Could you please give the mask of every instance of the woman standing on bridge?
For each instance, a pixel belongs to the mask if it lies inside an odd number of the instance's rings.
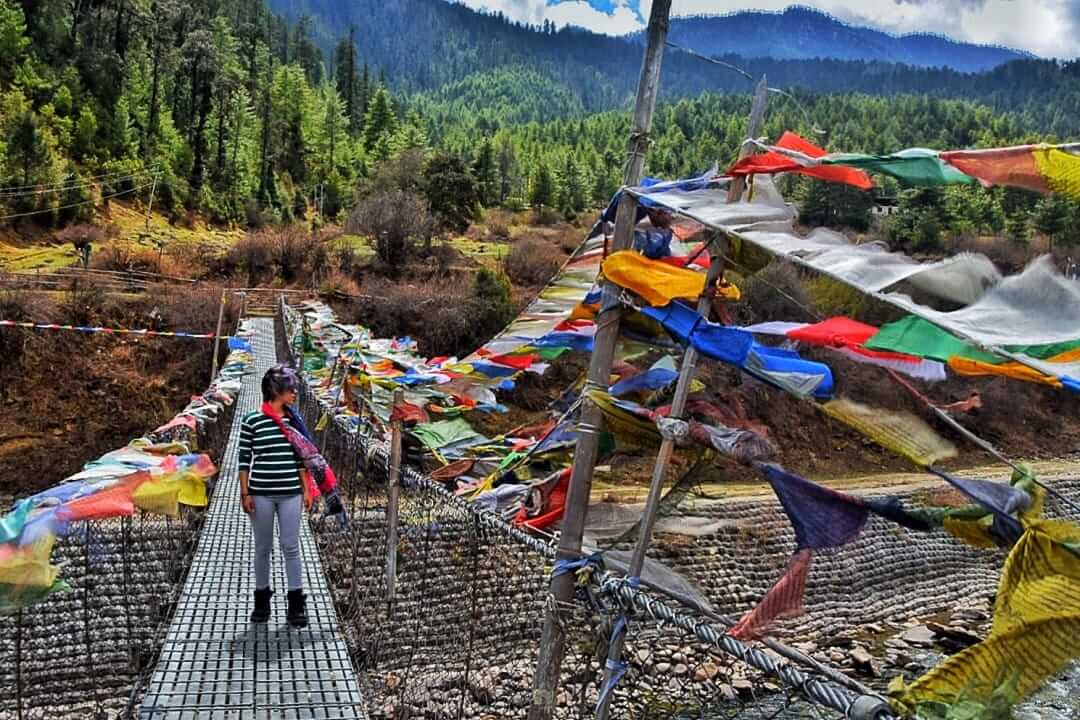
[[[299,539],[300,524],[303,510],[310,509],[312,503],[311,480],[290,440],[290,432],[297,430],[289,405],[296,402],[300,379],[293,369],[278,364],[263,376],[261,388],[264,402],[260,409],[245,416],[242,421],[239,450],[239,477],[243,510],[251,516],[255,542],[254,572],[255,576],[254,609],[250,618],[252,622],[266,622],[270,616],[270,601],[273,591],[270,585],[270,569],[275,517],[277,518],[280,548],[284,559],[288,586],[287,603],[287,622],[297,628],[307,627],[306,597],[303,592],[303,570]]]

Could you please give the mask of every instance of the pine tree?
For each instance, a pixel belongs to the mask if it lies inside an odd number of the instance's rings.
[[[391,157],[395,157],[409,150],[416,150],[425,151],[429,148],[429,144],[426,132],[423,126],[423,120],[414,109],[389,140]]]
[[[532,179],[529,197],[529,202],[531,206],[537,209],[552,205],[556,196],[555,180],[549,166],[545,161],[540,161]]]
[[[480,200],[476,179],[462,157],[449,153],[439,153],[429,161],[425,173],[424,193],[429,203],[432,212],[442,227],[460,233],[465,232],[478,215]]]
[[[370,103],[371,93],[371,87],[369,67],[365,61],[359,86],[357,90],[357,108],[352,120],[354,124],[353,134],[358,134],[362,129],[362,120],[366,115]]]
[[[512,191],[517,171],[517,160],[515,154],[513,141],[505,135],[499,146],[498,155],[498,178],[499,182],[498,201],[504,204]]]
[[[1044,235],[1048,239],[1049,248],[1053,251],[1054,243],[1068,230],[1069,212],[1068,202],[1064,198],[1057,196],[1050,196],[1038,201],[1033,214],[1032,220],[1035,230]]]
[[[498,182],[494,150],[490,140],[486,138],[480,147],[473,165],[473,173],[476,179],[481,203],[486,207],[490,207],[498,202]]]
[[[17,166],[21,172],[21,185],[29,185],[33,171],[48,159],[48,149],[44,142],[38,116],[32,111],[28,110],[21,115],[16,122],[8,142],[8,153],[17,160]]]
[[[567,153],[561,173],[561,184],[559,196],[559,208],[565,215],[572,215],[584,210],[587,202],[585,185],[578,166],[571,153]]]
[[[385,137],[393,134],[396,129],[397,121],[393,111],[389,93],[384,86],[379,86],[376,91],[371,101],[364,119],[363,134],[362,138],[364,147],[369,151],[374,150],[377,143]]]

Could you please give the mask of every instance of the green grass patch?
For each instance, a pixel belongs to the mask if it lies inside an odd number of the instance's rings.
[[[51,269],[69,266],[77,263],[79,257],[73,247],[65,245],[55,246],[36,246],[28,248],[20,248],[0,247],[0,269],[11,271],[23,271],[41,269]]]

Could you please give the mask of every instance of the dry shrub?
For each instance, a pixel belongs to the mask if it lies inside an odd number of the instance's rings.
[[[546,206],[537,209],[534,213],[533,220],[535,224],[545,226],[553,226],[563,222],[564,218],[557,210]]]
[[[359,284],[349,276],[340,271],[332,271],[323,278],[318,287],[320,294],[332,296],[359,296],[361,292]]]
[[[497,240],[508,241],[510,240],[512,236],[509,227],[506,223],[499,220],[494,220],[489,224],[488,231],[490,237]]]
[[[21,289],[0,290],[0,319],[22,322],[40,322],[47,321],[51,308],[45,296]],[[17,370],[28,338],[27,331],[15,328],[0,328],[0,358],[4,358],[0,365],[0,376],[4,375],[5,368],[13,372]]]
[[[246,235],[238,242],[232,246],[218,265],[221,274],[228,276],[235,274],[242,274],[245,279],[245,286],[254,287],[273,271],[272,264],[273,250],[271,238],[266,234],[261,232]]]
[[[418,242],[428,247],[435,231],[435,222],[426,199],[416,194],[399,190],[374,192],[359,202],[350,214],[345,225],[346,232],[370,237],[378,258],[395,274],[415,251]]]
[[[305,271],[318,271],[325,264],[326,254],[315,252],[320,244],[318,236],[296,225],[262,232],[268,241],[271,251],[272,262],[276,267],[278,276],[287,284],[293,283],[300,278]],[[313,259],[322,265],[312,266]]]
[[[96,226],[85,224],[80,224],[67,227],[56,233],[56,239],[62,242],[70,243],[77,249],[87,242],[92,243],[101,243],[106,239],[107,233],[101,228]]]
[[[428,282],[404,284],[377,278],[371,280],[364,287],[365,293],[353,307],[351,321],[366,325],[375,336],[387,337],[408,335],[418,341],[419,351],[424,356],[455,355],[461,357],[473,351],[502,329],[513,316],[513,307],[510,302],[507,278],[483,269],[466,282],[462,277],[433,279]]]
[[[89,266],[93,269],[113,271],[125,271],[131,268],[131,249],[113,243],[106,247],[98,249],[92,253]]]
[[[112,301],[101,287],[92,283],[75,283],[71,289],[65,293],[58,306],[58,310],[63,319],[63,323],[84,326],[109,325],[109,317],[113,314]]]
[[[979,253],[984,254],[1006,275],[1019,272],[1025,267],[1027,263],[1041,252],[1031,244],[996,238],[981,238],[970,236],[958,236],[947,240],[946,245],[946,251],[949,256],[964,252]]]
[[[572,234],[565,234],[560,237],[559,242],[559,247],[564,253],[568,255],[574,252],[582,243],[580,234],[576,233]]]
[[[164,287],[152,297],[148,297],[137,309],[142,316],[129,322],[133,326],[146,327],[154,326],[162,330],[201,333],[215,333],[223,287],[213,285],[202,285],[197,287]],[[177,362],[183,362],[204,372],[208,382],[214,342],[203,340],[144,342],[133,359],[142,373],[151,374],[160,372]],[[222,322],[222,334],[231,334],[236,327],[240,304],[239,298],[230,293]],[[227,343],[219,343],[220,361],[227,355]]]
[[[503,261],[505,271],[512,281],[520,285],[533,286],[540,286],[548,282],[563,264],[565,257],[561,251],[548,243],[531,237],[518,242],[512,248]]]

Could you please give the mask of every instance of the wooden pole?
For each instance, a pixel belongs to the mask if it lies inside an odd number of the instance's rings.
[[[155,172],[153,179],[148,202],[145,224],[145,230],[149,233],[152,211],[152,207],[156,188],[156,184],[158,176]],[[160,262],[160,255],[159,257],[159,264]],[[160,266],[159,271],[160,273]]]
[[[755,139],[760,136],[763,126],[765,111],[767,106],[768,92],[767,78],[763,75],[755,89],[748,129],[747,139]],[[746,187],[745,178],[740,176],[733,179],[729,189],[728,202],[737,202],[741,200]],[[743,160],[757,151],[750,145],[745,143],[740,148],[737,160]]]
[[[386,597],[388,604],[392,604],[396,596],[396,589],[400,479],[402,448],[402,422],[397,417],[397,411],[404,400],[404,390],[399,387],[394,391],[391,415],[391,452],[388,485],[386,556]]]
[[[672,434],[664,434],[655,464],[646,504],[639,530],[639,534],[628,570],[628,577],[636,578],[640,577],[651,538],[667,472],[676,441]],[[673,419],[681,421],[699,355],[694,347],[688,346],[684,352],[669,415]],[[708,320],[715,283],[723,276],[724,266],[721,253],[713,252],[705,289],[698,301],[697,312]],[[613,638],[610,644],[602,687],[606,687],[616,673],[613,668],[622,656],[626,634],[625,629]],[[597,710],[597,720],[607,720],[614,692],[607,692]]]
[[[664,483],[675,443],[674,435],[665,434],[656,460],[638,537],[628,570],[628,578],[640,578],[655,523]],[[693,346],[688,346],[684,352],[669,415],[673,419],[681,420],[699,355]],[[727,246],[724,238],[716,238],[710,248],[711,261],[704,290],[698,301],[697,312],[708,320],[715,285],[724,275],[723,249],[718,253],[715,248]],[[761,133],[767,102],[767,84],[764,76],[756,89],[749,122],[748,137],[755,138]],[[611,639],[602,687],[607,687],[614,677],[624,649],[626,633],[625,628]],[[608,691],[597,709],[597,720],[607,720],[614,692]],[[729,202],[739,202],[746,186],[736,187],[734,183],[729,191]],[[749,145],[744,144],[740,150],[740,159],[753,152]],[[742,178],[735,178],[741,184]]]
[[[211,382],[212,383],[216,377],[218,365],[219,345],[225,307],[227,302],[227,290],[223,288],[220,302],[213,347]]]
[[[669,23],[671,0],[655,0],[652,6],[647,33],[648,41],[641,69],[632,130],[628,145],[629,155],[624,176],[624,186],[636,186],[642,177],[659,85],[660,74]],[[572,470],[557,556],[561,562],[579,559],[599,440],[604,421],[601,409],[586,396],[582,404],[578,428],[579,440],[575,448]],[[574,591],[574,577],[571,572],[552,576],[549,601],[545,604],[545,615],[536,670],[534,675],[532,700],[528,715],[528,720],[550,720],[554,713],[558,683],[565,651],[566,637],[560,607],[572,599]],[[621,316],[616,290],[605,283],[591,361],[583,394],[595,389],[607,390]],[[636,222],[637,200],[624,191],[618,206],[613,251],[631,248]]]

